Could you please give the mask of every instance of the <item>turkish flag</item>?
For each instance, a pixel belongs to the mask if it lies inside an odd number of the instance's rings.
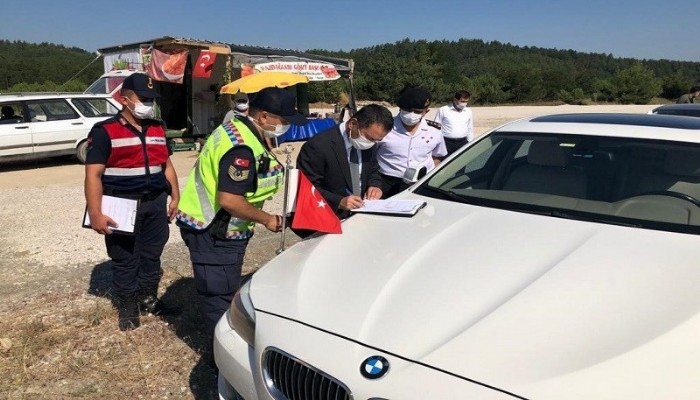
[[[342,233],[341,224],[339,219],[334,212],[331,207],[303,173],[299,170],[299,183],[296,201],[296,208],[291,227],[294,229],[305,229],[328,233]]]
[[[198,58],[194,66],[192,74],[193,78],[210,78],[215,60],[216,58],[216,54],[208,50],[201,50]]]

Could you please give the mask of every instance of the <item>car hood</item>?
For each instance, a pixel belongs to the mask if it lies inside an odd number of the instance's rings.
[[[588,396],[603,398],[608,385],[634,385],[647,396],[661,382],[684,384],[686,390],[700,390],[698,382],[686,385],[678,371],[688,371],[688,382],[695,382],[700,349],[696,335],[700,332],[700,240],[698,236],[570,220],[461,204],[428,198],[428,205],[413,218],[358,214],[343,223],[343,235],[327,235],[298,243],[270,262],[255,275],[250,292],[256,309],[297,321],[422,364],[518,393],[524,396],[574,398],[561,392],[562,387],[584,390]],[[660,397],[668,397],[669,387]]]

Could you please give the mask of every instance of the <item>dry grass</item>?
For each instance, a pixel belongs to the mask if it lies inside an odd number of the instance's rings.
[[[163,282],[169,287],[164,297],[186,306],[182,316],[166,321],[153,316],[142,317],[142,327],[130,332],[119,332],[116,327],[116,313],[108,297],[93,296],[81,291],[44,293],[0,313],[3,328],[0,337],[0,399],[66,399],[70,398],[93,399],[131,398],[140,399],[189,398],[215,398],[215,377],[213,371],[203,360],[199,353],[208,340],[199,328],[201,321],[196,311],[191,279],[167,271]]]

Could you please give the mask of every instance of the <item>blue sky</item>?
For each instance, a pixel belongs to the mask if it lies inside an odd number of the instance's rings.
[[[700,62],[700,2],[696,0],[449,0],[352,0],[348,1],[268,0],[247,1],[229,0],[114,1],[78,0],[37,0],[33,1],[15,1],[3,6],[0,39],[48,42],[90,50],[165,36],[171,36],[303,50],[313,48],[344,50],[392,42],[405,38],[435,40],[479,39],[520,45],[610,54],[641,59],[668,59]]]

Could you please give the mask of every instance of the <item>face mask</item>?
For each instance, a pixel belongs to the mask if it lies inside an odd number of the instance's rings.
[[[421,120],[422,118],[422,114],[418,114],[407,111],[401,110],[399,114],[401,121],[407,126],[414,126],[418,124]]]
[[[242,112],[247,111],[249,107],[248,103],[237,103],[235,107],[238,110]]]
[[[154,105],[153,101],[143,102],[134,102],[129,99],[126,99],[134,105],[134,109],[130,108],[129,109],[136,119],[149,119],[154,117]]]
[[[350,140],[351,144],[355,149],[360,150],[366,150],[374,146],[375,143],[361,135],[358,129],[358,135],[356,138],[350,137]]]
[[[454,105],[457,110],[462,110],[466,107],[468,103],[464,102],[466,103],[459,102],[455,102]]]
[[[277,125],[275,126],[275,130],[267,130],[263,129],[265,135],[272,138],[278,137],[286,133],[290,127],[289,123],[285,125]]]

